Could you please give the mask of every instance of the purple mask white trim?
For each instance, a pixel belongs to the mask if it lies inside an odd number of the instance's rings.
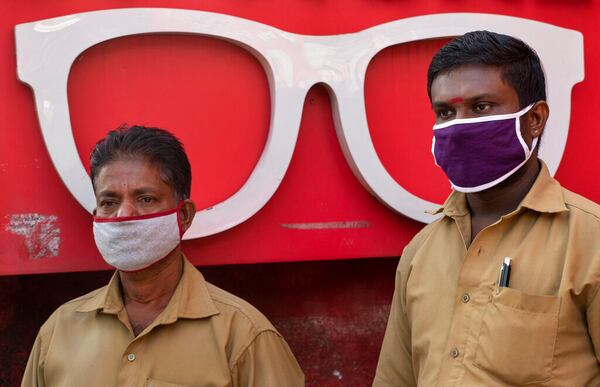
[[[516,113],[464,119],[457,119],[439,124],[433,125],[434,134],[432,142],[432,153],[436,163],[446,174],[454,190],[467,193],[483,191],[497,185],[512,175],[528,161],[537,145],[539,138],[534,138],[530,149],[522,137],[519,118],[525,114],[532,108],[533,104]]]

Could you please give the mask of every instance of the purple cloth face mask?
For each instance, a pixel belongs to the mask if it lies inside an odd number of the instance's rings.
[[[462,192],[478,192],[492,187],[505,180],[525,164],[530,157],[538,142],[538,138],[533,139],[531,150],[522,138],[519,118],[531,109],[533,104],[516,113],[464,119],[457,119],[433,126],[434,134],[432,146],[432,152],[436,163],[446,174],[454,190]]]

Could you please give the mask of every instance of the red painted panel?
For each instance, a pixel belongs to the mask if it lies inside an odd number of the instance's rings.
[[[600,141],[593,115],[585,113],[597,105],[599,54],[600,35],[596,30],[600,6],[595,2],[544,1],[491,1],[474,5],[467,1],[428,1],[422,2],[352,1],[313,2],[299,1],[204,1],[102,1],[74,2],[9,0],[0,5],[0,85],[2,126],[0,130],[0,246],[0,274],[93,270],[107,268],[95,249],[91,232],[91,218],[68,193],[51,164],[36,122],[32,94],[15,77],[13,26],[18,23],[91,10],[128,6],[172,7],[207,10],[244,17],[297,33],[334,34],[360,30],[383,22],[423,14],[464,11],[500,13],[534,19],[581,31],[584,35],[586,80],[574,88],[571,132],[558,177],[567,187],[600,201],[600,182],[588,176],[600,166],[592,145]],[[240,48],[217,40],[186,36],[149,36],[124,38],[106,42],[85,52],[73,67],[69,83],[69,99],[76,142],[82,159],[86,160],[93,143],[106,131],[124,122],[163,126],[175,132],[186,144],[194,169],[193,197],[202,208],[225,199],[243,184],[264,146],[270,113],[269,93],[264,72],[254,57]],[[341,152],[333,127],[329,97],[325,88],[316,87],[307,94],[297,146],[288,173],[271,201],[251,219],[233,229],[211,237],[185,242],[185,249],[196,264],[209,264],[395,256],[422,225],[389,210],[369,194],[353,176]],[[429,152],[432,120],[425,89],[425,72],[429,59],[441,41],[428,41],[389,48],[380,53],[369,66],[365,89],[367,115],[373,140],[384,165],[399,183],[429,200],[442,201],[449,189],[446,180],[434,166]],[[322,222],[348,222],[353,228],[323,229],[294,229],[285,226],[291,223],[318,223]]]

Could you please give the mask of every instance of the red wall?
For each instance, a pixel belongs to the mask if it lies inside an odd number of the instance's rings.
[[[398,258],[312,262],[308,260],[395,256],[422,225],[387,209],[360,185],[345,162],[335,135],[327,89],[315,86],[306,97],[297,147],[286,177],[270,202],[252,219],[233,229],[212,237],[186,242],[184,248],[197,264],[301,261],[305,262],[201,267],[209,280],[245,298],[265,312],[288,339],[308,377],[308,386],[367,386],[372,378],[393,288],[394,268]],[[599,100],[600,35],[595,28],[600,18],[600,4],[589,1],[491,1],[474,4],[469,1],[269,1],[19,1],[7,0],[0,4],[0,132],[0,273],[7,274],[94,270],[106,268],[92,244],[90,216],[75,202],[52,167],[37,125],[31,91],[16,79],[13,29],[15,24],[90,10],[135,6],[170,7],[207,10],[251,19],[299,34],[336,34],[356,31],[390,20],[438,12],[489,12],[528,18],[582,31],[584,38],[586,80],[573,88],[571,124],[566,151],[556,176],[564,186],[600,202],[600,182],[593,175],[600,165],[595,149],[600,140],[593,113]],[[69,99],[73,129],[82,160],[86,160],[92,143],[107,130],[124,122],[163,126],[176,132],[187,145],[194,168],[193,198],[203,207],[216,203],[237,190],[253,168],[267,136],[269,112],[268,89],[262,69],[251,55],[228,43],[188,36],[152,36],[125,38],[105,43],[86,51],[74,65],[69,82]],[[429,58],[441,42],[421,42],[390,48],[379,54],[370,65],[365,89],[369,124],[377,151],[389,172],[403,185],[431,200],[441,201],[449,186],[433,165],[429,152],[432,118],[425,93],[425,72]],[[105,283],[109,272],[5,276],[0,280],[0,385],[16,386],[37,329],[56,306]],[[28,246],[24,237],[6,229],[14,214],[38,214],[57,217],[52,226],[60,229],[61,243],[58,257],[31,258],[44,247],[43,238]],[[370,228],[331,230],[290,230],[281,228],[281,223],[343,221],[367,221]]]

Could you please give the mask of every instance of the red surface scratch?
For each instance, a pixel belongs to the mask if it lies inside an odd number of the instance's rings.
[[[280,226],[285,228],[305,230],[335,229],[347,229],[366,228],[370,227],[370,222],[366,221],[336,221],[332,222],[323,222],[301,223],[285,223]]]

